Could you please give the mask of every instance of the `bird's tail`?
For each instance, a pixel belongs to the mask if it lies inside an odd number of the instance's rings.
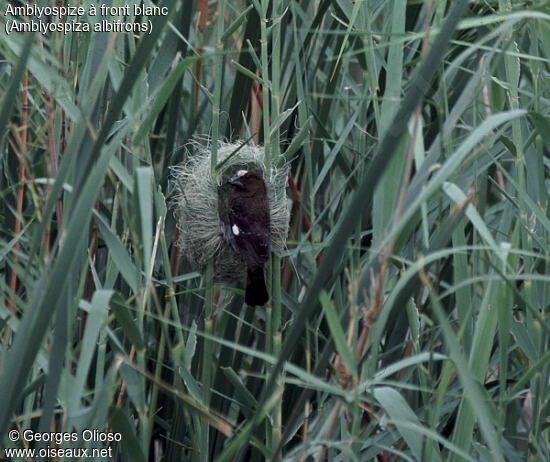
[[[256,269],[248,269],[247,274],[247,278],[245,294],[245,302],[251,306],[263,306],[269,299],[265,282],[263,268],[260,267]]]

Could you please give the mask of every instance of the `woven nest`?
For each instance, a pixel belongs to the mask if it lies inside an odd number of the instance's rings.
[[[188,155],[188,160],[180,165],[172,168],[172,176],[176,189],[176,195],[173,203],[180,233],[178,243],[186,257],[197,270],[203,272],[210,261],[214,261],[214,278],[216,282],[235,282],[244,279],[245,269],[242,259],[222,238],[219,210],[219,202],[222,191],[221,187],[228,177],[242,169],[255,171],[261,174],[267,187],[271,222],[271,251],[277,255],[284,249],[289,227],[289,205],[286,192],[288,171],[288,166],[266,168],[264,161],[264,151],[263,147],[220,142],[218,146],[218,168],[215,174],[211,173],[210,146],[194,142],[193,153]]]

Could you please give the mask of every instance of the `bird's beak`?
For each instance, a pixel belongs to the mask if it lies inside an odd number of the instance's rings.
[[[244,186],[243,182],[242,181],[242,175],[239,175],[237,174],[232,176],[226,181],[230,184],[239,187],[243,188]]]

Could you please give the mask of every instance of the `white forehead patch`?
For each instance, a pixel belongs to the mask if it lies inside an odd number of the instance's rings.
[[[233,234],[236,236],[238,236],[240,232],[240,231],[237,225],[235,224],[233,224],[232,229]]]
[[[241,177],[247,174],[249,172],[246,170],[241,170],[237,171],[236,175],[237,177]]]

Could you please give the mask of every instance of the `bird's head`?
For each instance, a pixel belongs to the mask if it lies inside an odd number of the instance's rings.
[[[228,178],[227,183],[243,195],[252,195],[261,194],[265,195],[266,191],[265,183],[261,175],[255,171],[243,170],[239,170],[232,176]]]

